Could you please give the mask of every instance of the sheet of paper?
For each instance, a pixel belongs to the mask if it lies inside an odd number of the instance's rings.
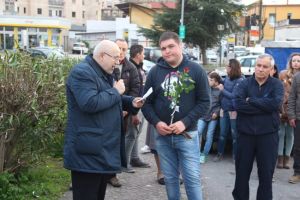
[[[151,88],[149,88],[147,92],[143,95],[142,99],[141,99],[138,101],[145,100],[153,91],[152,86]]]
[[[152,87],[148,89],[148,91],[144,94],[142,98],[143,98],[144,101],[153,91]]]

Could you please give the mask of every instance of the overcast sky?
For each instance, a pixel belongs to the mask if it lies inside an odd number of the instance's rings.
[[[258,0],[242,0],[242,3],[246,5],[248,5]]]

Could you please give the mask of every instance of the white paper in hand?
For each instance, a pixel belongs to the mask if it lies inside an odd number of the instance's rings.
[[[141,101],[142,100],[146,100],[146,99],[153,91],[152,87],[150,88],[149,88],[147,92],[143,95],[142,99],[139,100]]]

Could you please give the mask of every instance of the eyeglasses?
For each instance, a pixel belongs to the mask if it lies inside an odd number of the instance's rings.
[[[115,62],[119,63],[119,61],[120,57],[118,56],[113,56],[105,52],[103,53],[105,54],[113,59]]]
[[[292,60],[292,62],[296,62],[300,63],[300,60]]]

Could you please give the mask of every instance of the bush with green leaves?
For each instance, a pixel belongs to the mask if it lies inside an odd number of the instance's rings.
[[[0,173],[3,171],[15,172],[23,166],[27,166],[37,161],[46,152],[54,155],[61,155],[63,139],[63,134],[66,118],[65,79],[70,69],[78,60],[66,58],[67,59],[50,59],[32,58],[28,54],[17,51],[15,52],[5,52],[0,61]]]

